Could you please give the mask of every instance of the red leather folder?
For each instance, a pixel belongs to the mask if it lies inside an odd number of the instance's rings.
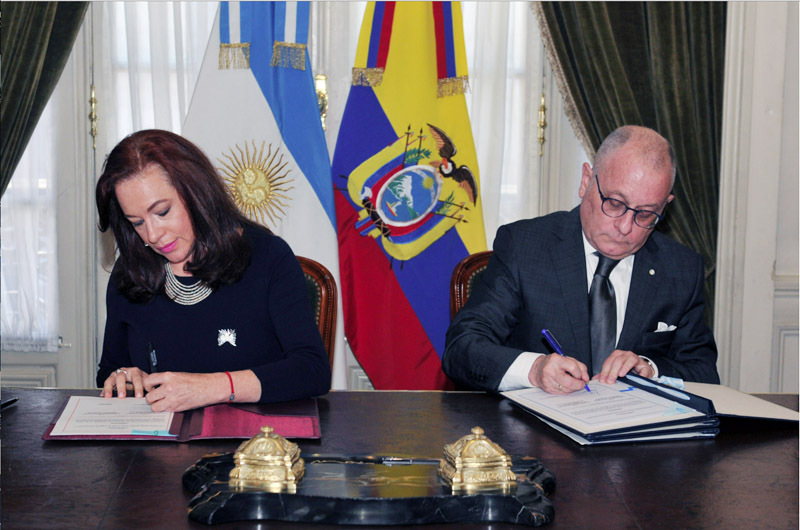
[[[268,404],[221,404],[175,413],[169,431],[170,436],[141,435],[137,434],[123,435],[50,435],[53,429],[68,402],[67,398],[41,438],[45,440],[123,440],[187,441],[218,438],[243,439],[251,438],[259,433],[262,426],[268,425],[272,427],[274,432],[286,438],[298,438],[317,439],[321,437],[317,404],[316,398]]]

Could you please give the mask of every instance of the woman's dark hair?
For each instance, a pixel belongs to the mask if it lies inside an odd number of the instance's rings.
[[[251,223],[237,209],[217,172],[207,157],[197,146],[180,136],[166,130],[141,130],[123,139],[108,155],[96,188],[96,200],[99,216],[99,229],[104,232],[111,227],[119,252],[113,274],[117,287],[131,302],[147,302],[162,290],[165,278],[164,258],[145,246],[120,207],[116,194],[116,188],[119,183],[136,176],[153,164],[164,170],[188,211],[194,231],[195,240],[186,270],[213,288],[238,281],[249,264],[251,249],[247,240],[241,233],[244,226]]]

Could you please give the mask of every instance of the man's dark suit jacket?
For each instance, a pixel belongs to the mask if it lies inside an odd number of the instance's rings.
[[[541,335],[542,328],[548,328],[560,342],[565,354],[586,363],[591,376],[591,360],[587,279],[579,207],[569,212],[560,212],[503,226],[498,230],[488,267],[476,283],[464,308],[456,315],[447,332],[443,364],[444,372],[459,385],[495,391],[509,367],[522,351],[543,353],[551,351]],[[700,255],[655,231],[635,256],[625,320],[616,348],[647,356],[657,364],[660,374],[697,382],[719,383],[716,345],[711,331],[704,322],[703,265]],[[655,332],[659,322],[676,326],[674,331]]]

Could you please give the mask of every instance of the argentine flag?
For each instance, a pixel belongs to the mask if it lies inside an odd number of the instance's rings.
[[[231,189],[235,200],[243,212],[286,240],[296,255],[310,258],[324,264],[340,286],[333,192],[330,177],[330,162],[321,122],[307,47],[309,28],[309,4],[305,2],[221,2],[182,134],[203,149]],[[346,388],[344,339],[341,317],[337,323],[332,388]]]

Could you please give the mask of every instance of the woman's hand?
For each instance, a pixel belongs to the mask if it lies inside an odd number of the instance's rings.
[[[154,412],[169,411],[177,412],[196,408],[227,401],[230,394],[228,377],[223,373],[209,373],[159,372],[152,374],[146,375],[144,379],[144,387],[147,392],[146,400]]]
[[[230,378],[226,372],[208,373],[160,372],[144,376],[144,387],[147,392],[146,399],[154,412],[169,411],[177,412],[214,404],[229,402],[234,391],[236,402],[250,403],[259,401],[261,394],[261,383],[252,370],[230,372]]]
[[[103,388],[101,392],[101,397],[109,398],[114,396],[114,389],[116,388],[118,398],[126,398],[127,384],[132,384],[135,397],[140,398],[144,396],[144,385],[143,380],[146,373],[135,367],[125,367],[119,368],[110,374],[103,384]]]

